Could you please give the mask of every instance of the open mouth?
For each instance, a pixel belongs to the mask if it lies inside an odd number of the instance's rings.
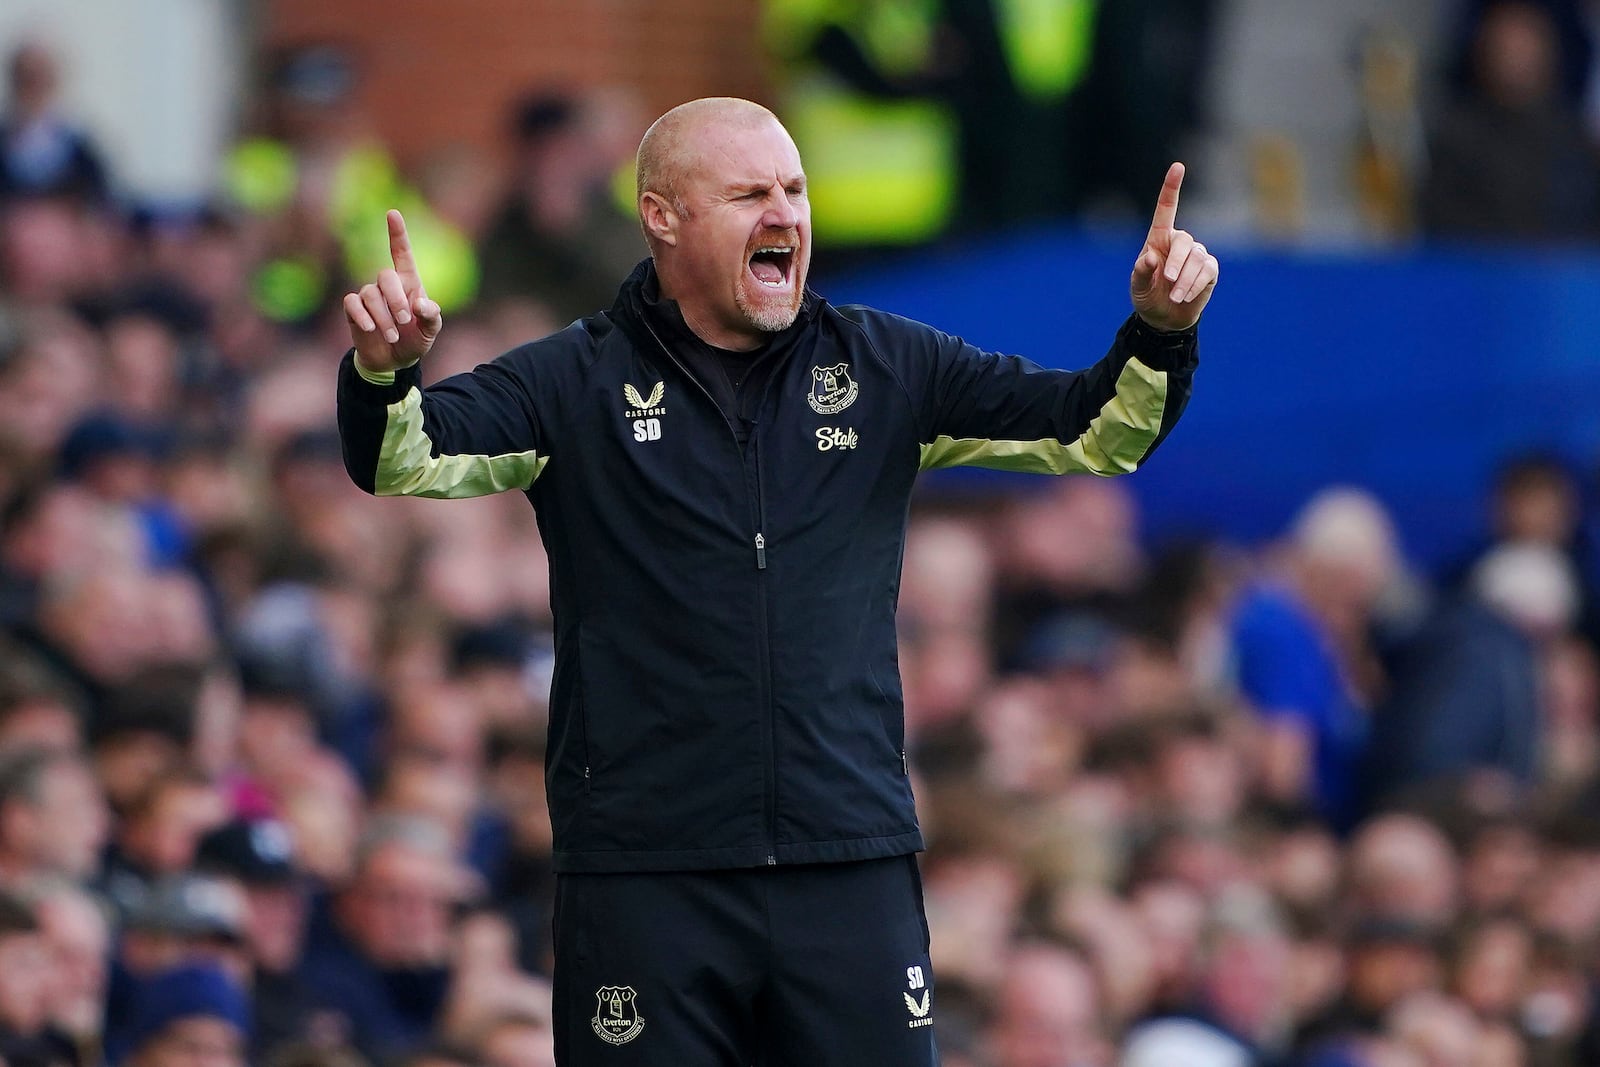
[[[776,289],[787,288],[792,277],[795,245],[769,245],[758,248],[752,255],[749,262],[749,271],[761,285]]]

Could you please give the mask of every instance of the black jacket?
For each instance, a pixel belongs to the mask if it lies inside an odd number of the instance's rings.
[[[908,504],[918,470],[964,463],[1036,472],[1117,474],[1135,469],[1168,432],[1186,404],[1197,353],[1193,332],[1162,336],[1130,317],[1105,359],[1083,373],[1045,369],[1018,357],[986,353],[922,324],[864,307],[834,307],[810,293],[796,324],[773,339],[764,387],[748,408],[747,438],[677,349],[647,261],[625,282],[614,308],[423,391],[414,366],[376,383],[358,373],[348,353],[340,369],[338,414],[347,468],[360,487],[379,494],[461,497],[516,488],[528,494],[549,554],[556,649],[547,772],[557,871],[673,870],[867,859],[916,851],[922,844],[907,777],[894,619]]]

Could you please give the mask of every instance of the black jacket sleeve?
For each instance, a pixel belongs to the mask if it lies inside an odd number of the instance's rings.
[[[423,390],[417,366],[395,372],[392,383],[373,382],[356,370],[353,350],[345,354],[338,373],[337,413],[345,466],[355,483],[370,494],[460,498],[530,487],[550,458],[551,445],[538,411],[546,405],[537,400],[536,344],[516,349],[470,372],[454,376]]]
[[[1082,372],[1048,369],[1022,357],[988,352],[922,324],[879,312],[864,312],[860,320],[880,355],[892,364],[910,396],[916,414],[922,469],[967,465],[1037,473],[1087,472],[1109,476],[1134,471],[1167,436],[1188,402],[1198,355],[1195,330],[1161,334],[1131,315],[1118,332],[1107,355]]]

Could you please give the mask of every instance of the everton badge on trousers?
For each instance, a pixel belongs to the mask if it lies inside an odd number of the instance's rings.
[[[603,1040],[614,1045],[622,1045],[636,1038],[644,1027],[644,1020],[638,1013],[636,991],[630,986],[617,987],[607,986],[597,990],[597,1011],[591,1022],[594,1032]]]

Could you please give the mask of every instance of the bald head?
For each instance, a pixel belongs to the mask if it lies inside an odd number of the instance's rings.
[[[637,162],[638,212],[663,296],[677,303],[690,330],[709,344],[732,351],[751,351],[761,346],[771,334],[793,325],[802,307],[810,254],[810,210],[805,177],[797,146],[773,113],[760,105],[738,98],[708,98],[688,102],[666,113],[649,128],[640,145]]]
[[[637,155],[636,194],[641,200],[647,192],[656,193],[682,211],[682,187],[704,155],[703,150],[711,132],[745,130],[779,120],[770,110],[749,100],[732,97],[711,97],[689,101],[670,110],[653,123],[642,138]]]

